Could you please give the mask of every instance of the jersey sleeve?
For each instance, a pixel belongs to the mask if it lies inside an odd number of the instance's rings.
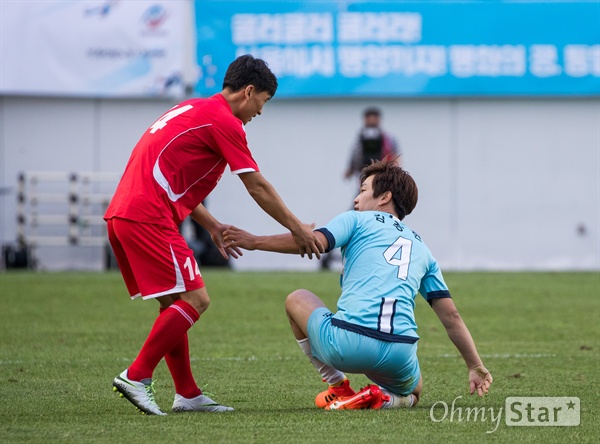
[[[240,120],[233,117],[230,119],[225,119],[213,127],[213,135],[215,142],[229,166],[232,173],[237,174],[248,172],[256,172],[260,171],[258,166],[251,153],[248,146],[246,135],[243,125]]]
[[[336,248],[340,248],[347,244],[353,233],[358,222],[358,218],[356,216],[356,212],[352,211],[347,211],[349,212],[342,213],[335,217],[323,227],[316,230],[324,234],[328,241],[329,245],[326,253]]]
[[[437,262],[432,258],[429,269],[422,279],[419,291],[425,300],[431,305],[433,299],[448,298],[452,298],[444,280],[441,271]]]

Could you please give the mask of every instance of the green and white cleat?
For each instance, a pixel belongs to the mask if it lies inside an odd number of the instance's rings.
[[[210,398],[202,394],[194,398],[188,399],[176,393],[173,405],[172,411],[176,413],[183,412],[221,412],[234,411],[233,407],[222,406]]]
[[[151,379],[145,379],[140,382],[129,380],[127,376],[127,369],[113,380],[113,391],[120,393],[120,396],[125,398],[131,402],[134,406],[144,414],[153,415],[159,415],[163,416],[167,413],[162,412],[156,403],[154,397],[154,387]]]

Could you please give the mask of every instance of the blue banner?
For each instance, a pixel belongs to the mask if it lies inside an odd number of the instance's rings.
[[[416,2],[394,1],[269,1],[195,0],[200,77],[195,93],[204,97],[220,91],[227,66],[237,56],[248,53],[265,60],[279,78],[277,97],[369,96],[563,96],[567,95],[600,96],[600,2],[438,1]]]

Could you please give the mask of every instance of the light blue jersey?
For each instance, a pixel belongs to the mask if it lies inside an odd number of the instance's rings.
[[[413,343],[418,340],[417,327],[414,316],[415,298],[418,292],[429,302],[436,298],[449,298],[450,294],[438,265],[429,249],[418,235],[398,219],[389,213],[373,211],[350,211],[338,215],[323,228],[319,229],[328,239],[330,249],[341,247],[343,266],[341,281],[342,293],[338,301],[338,311],[333,315],[332,325],[384,341]]]

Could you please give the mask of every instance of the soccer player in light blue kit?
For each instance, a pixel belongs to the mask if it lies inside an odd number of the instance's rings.
[[[470,333],[456,309],[437,262],[418,234],[401,222],[417,205],[418,189],[411,176],[393,161],[385,160],[373,163],[362,170],[360,191],[354,202],[354,210],[340,214],[323,227],[314,231],[327,251],[341,247],[343,261],[342,290],[335,314],[328,310],[322,300],[308,290],[298,289],[286,298],[286,310],[293,332],[300,347],[330,386],[314,399],[318,407],[331,410],[348,409],[414,407],[419,400],[422,389],[422,380],[417,355],[417,327],[414,316],[415,298],[419,292],[432,307],[464,359],[469,371],[470,392],[482,396],[487,393],[493,378],[481,361]],[[230,247],[286,253],[299,253],[291,235],[257,236],[232,227],[223,237]],[[344,373],[364,373],[373,383],[355,393]]]

